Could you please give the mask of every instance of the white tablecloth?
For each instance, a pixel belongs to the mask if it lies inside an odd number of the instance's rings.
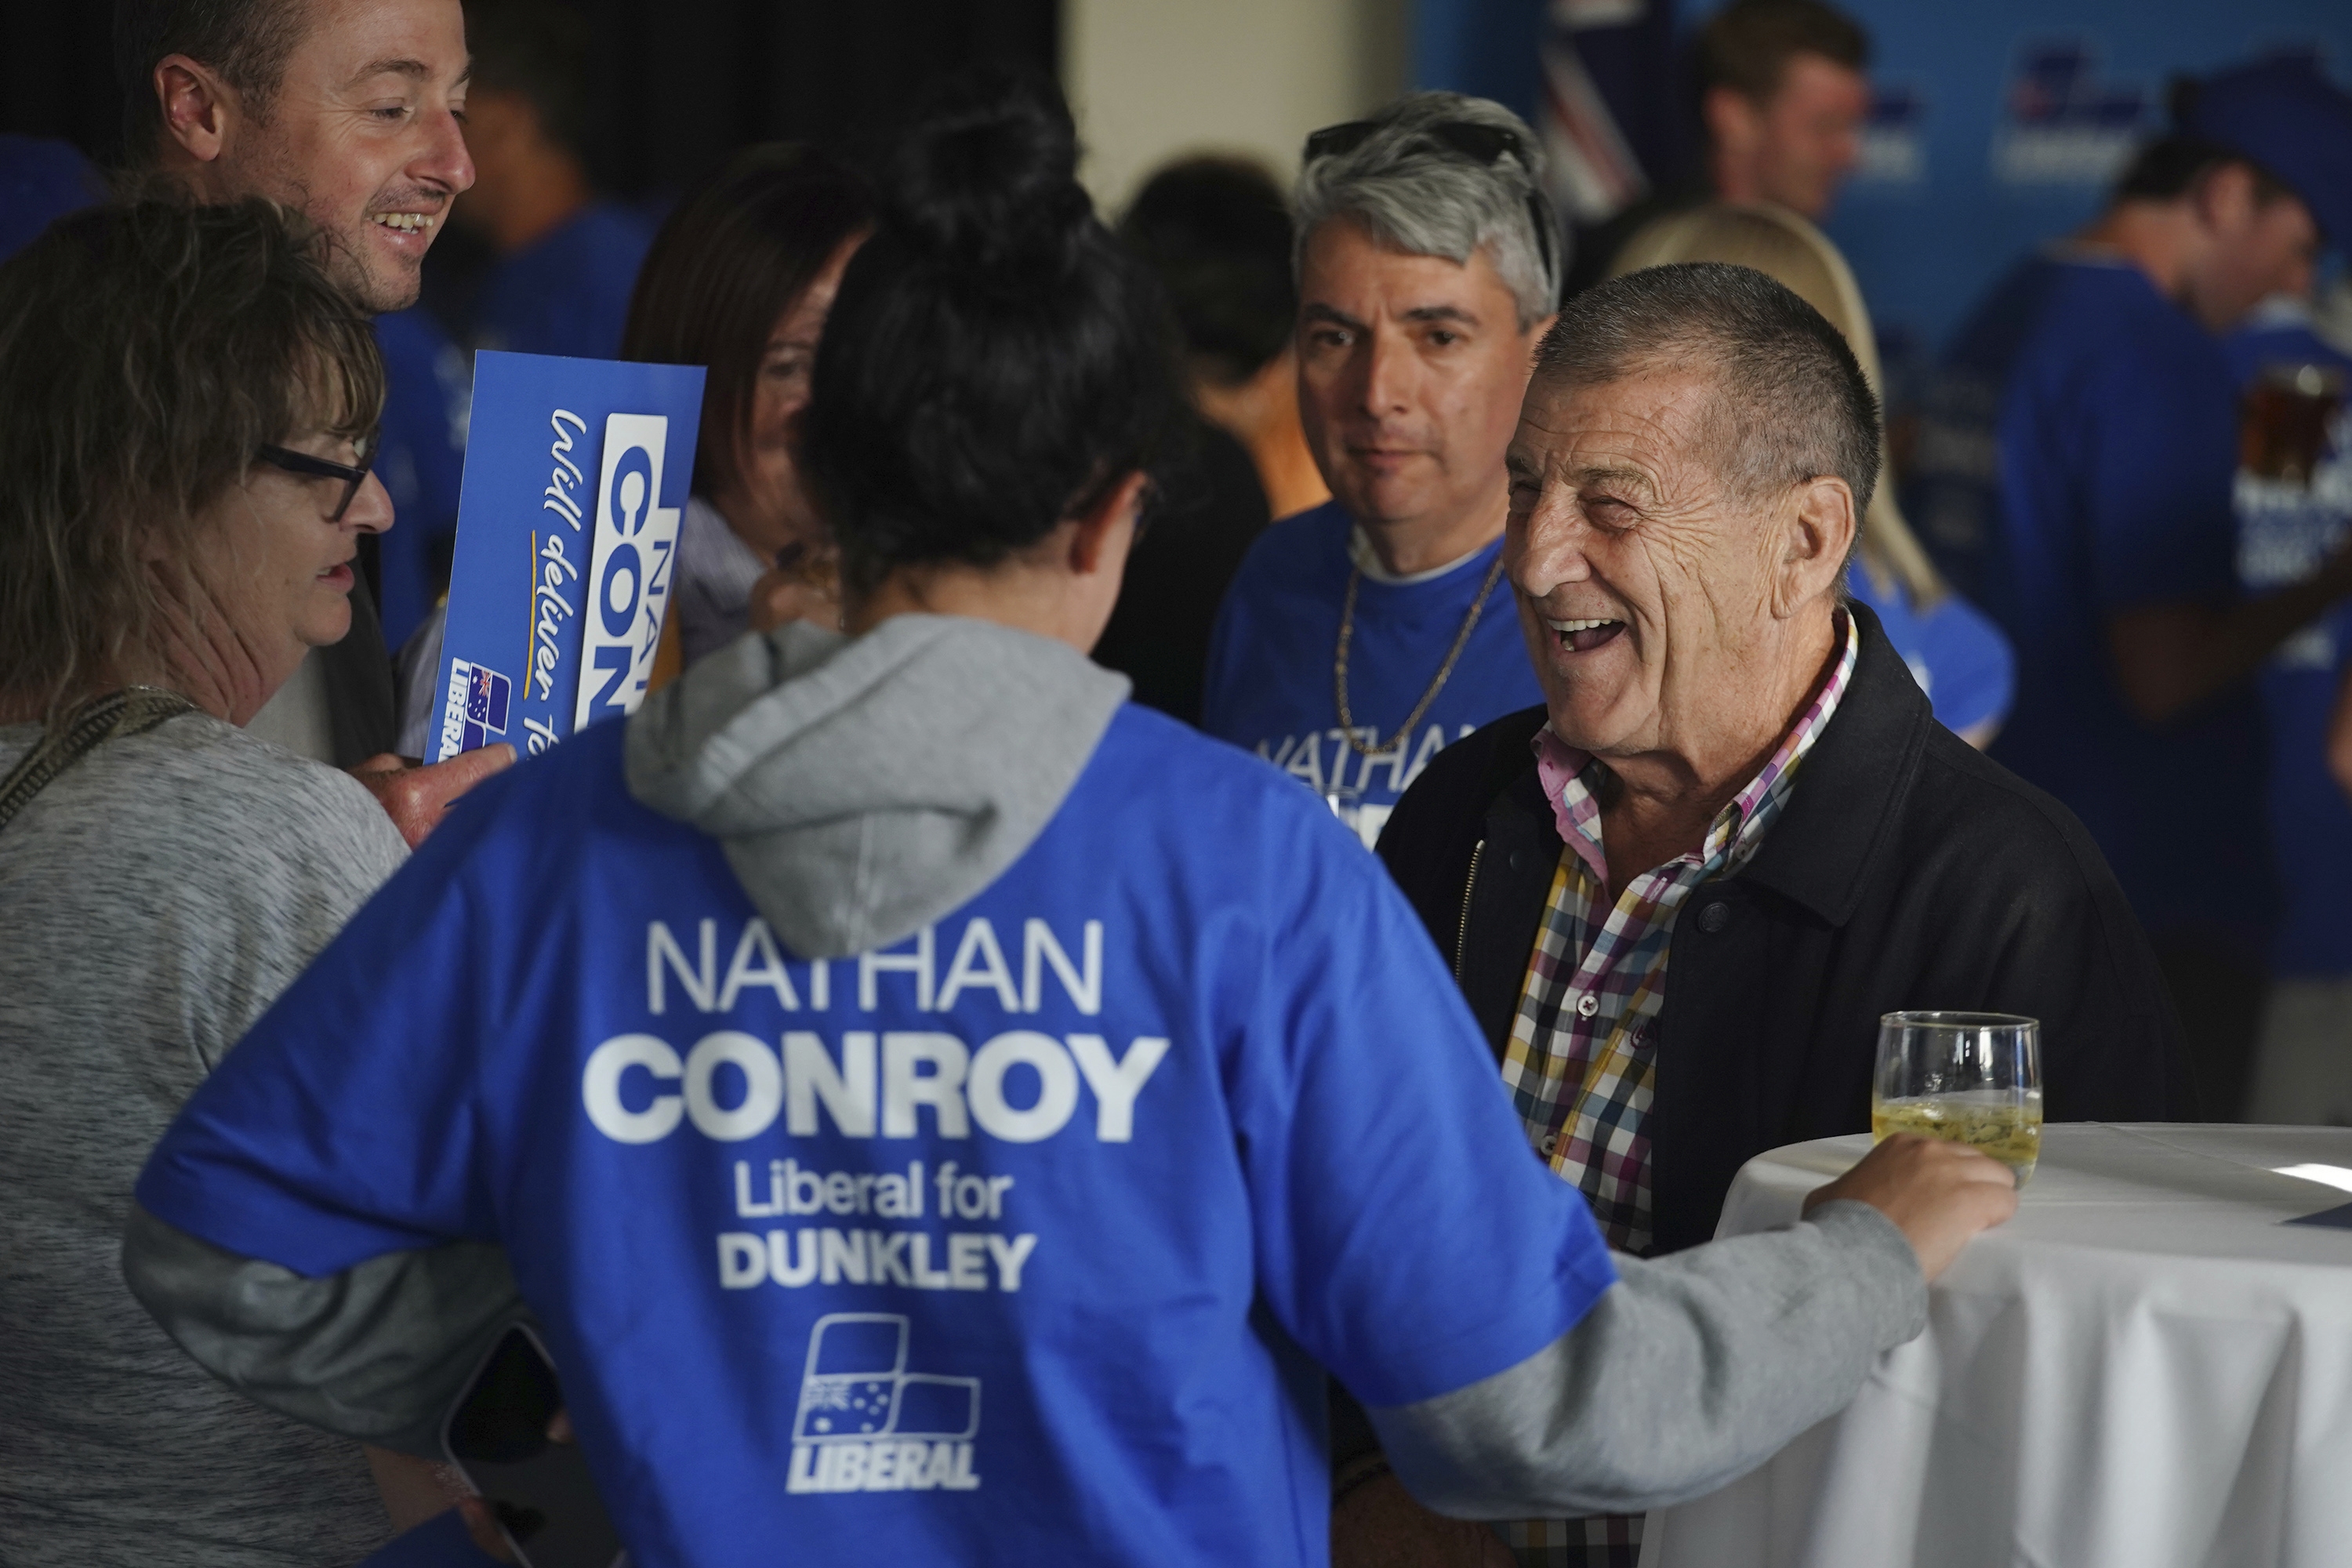
[[[1649,1568],[2200,1568],[2210,1564],[2341,1568],[2352,1563],[2352,1231],[2279,1223],[2352,1200],[2352,1193],[2273,1171],[2309,1163],[2352,1171],[2352,1130],[2078,1123],[2047,1128],[2040,1166],[2012,1222],[1975,1240],[1933,1289],[1927,1331],[1883,1358],[1847,1412],[1804,1433],[1759,1471],[1704,1500],[1649,1517],[1642,1562]],[[1748,1163],[1727,1200],[1720,1235],[1748,1234],[1793,1221],[1805,1194],[1860,1158],[1870,1140],[1858,1135],[1790,1146]]]

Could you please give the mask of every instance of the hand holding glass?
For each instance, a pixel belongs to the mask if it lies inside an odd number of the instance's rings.
[[[1874,1142],[1896,1132],[1913,1132],[1968,1144],[2011,1167],[2021,1186],[2031,1177],[2038,1159],[2042,1123],[2038,1020],[2016,1016],[1948,1012],[1895,1012],[1882,1016],[1874,1088],[1872,1122]]]

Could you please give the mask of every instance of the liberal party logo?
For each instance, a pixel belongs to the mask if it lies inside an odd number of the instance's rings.
[[[819,1319],[812,1331],[795,1423],[788,1489],[793,1493],[978,1489],[982,1480],[973,1471],[973,1447],[980,1416],[981,1380],[907,1371],[910,1322],[904,1315],[836,1312]]]
[[[2142,84],[2105,80],[2098,71],[2095,47],[2088,38],[2036,40],[2021,47],[2011,78],[2003,118],[1995,133],[1992,162],[1995,178],[2011,185],[2105,185],[2112,180],[2137,146],[2151,98]]]
[[[505,734],[509,721],[511,689],[509,678],[486,667],[453,658],[445,714],[443,755],[447,756],[477,749]]]

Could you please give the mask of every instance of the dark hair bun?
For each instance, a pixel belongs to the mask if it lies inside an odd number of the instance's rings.
[[[820,343],[801,431],[800,467],[840,546],[845,577],[853,593],[867,592],[898,567],[949,562],[990,568],[1107,499],[1126,478],[1158,462],[1181,406],[1163,296],[1153,276],[1094,218],[1090,201],[1074,178],[1076,149],[1071,118],[1051,81],[982,66],[952,78],[897,153],[882,223],[847,267]]]
[[[899,147],[888,183],[886,223],[913,246],[984,268],[1066,259],[1093,216],[1090,198],[1076,180],[1077,148],[1074,124],[1061,96],[1041,79],[1009,67],[983,65],[953,76],[932,97],[918,126]]]

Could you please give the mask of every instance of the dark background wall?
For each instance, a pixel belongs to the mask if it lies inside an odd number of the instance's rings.
[[[593,93],[601,106],[592,155],[602,181],[621,195],[657,199],[684,188],[748,142],[783,138],[818,140],[856,153],[883,143],[933,77],[969,59],[1006,58],[1052,73],[1056,68],[1059,0],[568,0],[591,32]],[[60,137],[110,164],[119,157],[120,100],[108,48],[111,6],[103,0],[6,0],[0,4],[0,131]]]

